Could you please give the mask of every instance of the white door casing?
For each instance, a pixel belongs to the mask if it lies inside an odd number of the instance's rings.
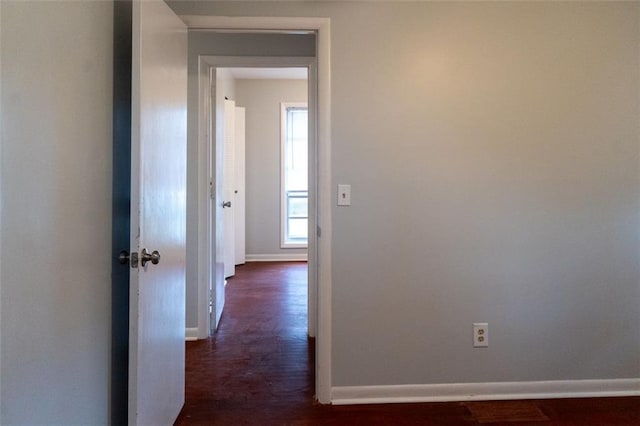
[[[320,403],[329,403],[331,387],[331,210],[333,199],[331,195],[330,160],[330,111],[329,20],[325,18],[245,18],[202,16],[182,16],[190,29],[232,29],[236,31],[267,30],[272,29],[286,32],[292,28],[298,28],[317,31],[317,57],[275,57],[219,56],[199,55],[199,115],[200,119],[199,146],[200,153],[213,150],[212,141],[203,125],[206,121],[222,115],[221,100],[216,107],[216,98],[224,95],[209,93],[216,90],[215,69],[229,67],[297,67],[308,67],[309,84],[309,196],[308,291],[309,295],[308,312],[308,328],[310,337],[316,337],[316,395]],[[202,267],[198,306],[199,336],[207,337],[201,330],[215,330],[214,319],[210,317],[209,294],[215,291],[209,287],[210,280],[206,276],[209,268]],[[213,167],[212,174],[222,167],[217,163],[209,165],[206,157],[200,157],[200,168]],[[206,226],[208,215],[204,207],[199,214],[200,223]],[[215,233],[205,232],[213,239],[217,239]],[[316,228],[321,231],[322,237],[317,237]],[[200,180],[201,185],[206,186],[208,182]]]
[[[131,268],[130,278],[129,407],[128,420],[131,425],[173,424],[184,402],[185,276],[186,209],[187,34],[185,25],[163,1],[135,1],[133,2],[132,109],[131,252],[139,254],[144,248],[150,252],[157,250],[161,256],[159,264],[145,263]]]
[[[316,139],[314,149],[309,152],[316,157],[310,163],[310,174],[315,175],[315,187],[310,183],[310,230],[317,227],[319,238],[314,231],[310,236],[308,252],[309,260],[309,334],[316,337],[316,397],[320,403],[331,403],[332,339],[332,289],[331,270],[332,222],[331,213],[333,201],[331,171],[331,92],[330,51],[331,39],[330,18],[302,17],[242,17],[185,15],[181,18],[191,30],[230,30],[242,32],[267,31],[289,32],[293,29],[315,32],[317,45],[316,56],[306,64],[299,62],[301,58],[276,59],[267,57],[215,57],[199,56],[200,80],[200,118],[210,113],[209,96],[204,89],[209,89],[208,72],[209,67],[224,66],[230,67],[255,66],[261,67],[274,66],[304,66],[314,62],[315,66],[309,66],[309,81],[317,81],[316,89],[310,92],[309,101],[310,115],[312,105],[317,106],[314,114],[317,118],[317,124],[310,135]],[[209,284],[207,268],[202,267],[198,306],[199,334],[209,329]],[[203,152],[209,149],[210,140],[200,125],[199,150]],[[205,225],[207,218],[206,208],[200,208],[199,222]],[[208,158],[203,158],[198,166],[206,169]],[[208,186],[207,181],[200,180],[201,185]],[[315,203],[312,207],[311,197]]]

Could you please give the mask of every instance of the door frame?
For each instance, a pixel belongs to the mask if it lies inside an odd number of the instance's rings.
[[[209,177],[214,171],[210,159],[212,145],[208,136],[208,117],[204,109],[210,108],[210,102],[202,98],[211,98],[211,91],[204,88],[209,86],[209,70],[210,66],[221,67],[308,67],[310,86],[312,77],[317,83],[316,89],[310,92],[309,105],[316,104],[316,125],[314,142],[315,161],[310,165],[315,167],[315,185],[310,184],[310,202],[314,190],[315,208],[310,209],[314,216],[317,232],[310,235],[308,250],[309,262],[309,295],[308,318],[310,335],[316,335],[316,397],[320,403],[331,403],[331,352],[332,348],[331,329],[331,241],[332,237],[331,218],[331,140],[330,105],[330,18],[181,16],[189,30],[232,31],[242,33],[250,33],[271,31],[282,32],[312,32],[316,34],[316,58],[300,57],[219,57],[203,55],[199,57],[198,170],[199,195],[198,200],[198,224],[206,238],[198,247],[199,264],[198,271],[198,335],[208,337],[209,309],[209,284],[212,277],[209,257],[212,244],[208,218],[210,201]]]
[[[211,210],[210,199],[205,196],[211,197],[211,191],[215,189],[214,177],[217,173],[213,155],[217,150],[215,145],[219,136],[215,102],[217,98],[212,84],[219,68],[307,68],[309,72],[308,83],[310,127],[309,148],[309,212],[315,212],[317,187],[316,180],[316,151],[317,105],[315,93],[317,92],[316,57],[278,57],[228,56],[198,55],[199,83],[199,159],[202,169],[206,169],[206,173],[201,174],[203,181],[199,183],[201,188],[208,187],[210,191],[201,191],[199,209],[200,229],[204,229],[202,242],[204,246],[200,252],[199,271],[202,275],[199,281],[198,298],[198,334],[203,338],[208,337],[208,330],[212,329],[209,311],[209,295],[215,279],[211,260],[215,249],[215,231],[212,227],[215,221],[209,219],[217,213]],[[308,272],[308,335],[316,338],[317,322],[317,285],[315,233],[310,233],[307,246]],[[309,229],[315,229],[317,219],[315,214],[310,214],[309,219]]]

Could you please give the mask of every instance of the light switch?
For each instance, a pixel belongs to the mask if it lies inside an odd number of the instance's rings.
[[[340,206],[347,206],[351,205],[351,186],[346,184],[338,184],[338,196],[337,205]]]

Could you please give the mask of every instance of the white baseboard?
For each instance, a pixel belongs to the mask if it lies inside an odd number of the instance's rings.
[[[640,379],[615,379],[611,380],[579,380],[557,381],[512,382],[443,384],[425,385],[360,386],[353,386],[333,387],[331,391],[331,403],[337,405],[387,403],[436,402],[485,400],[545,399],[591,397],[632,396],[640,396]]]
[[[295,254],[284,253],[280,254],[246,254],[246,262],[263,262],[286,261],[307,261],[308,257],[307,253],[299,253]]]
[[[186,328],[185,336],[185,340],[188,341],[193,341],[198,340],[198,328]]]

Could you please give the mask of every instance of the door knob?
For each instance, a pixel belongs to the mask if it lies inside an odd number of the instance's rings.
[[[151,253],[147,252],[146,248],[143,248],[141,252],[141,265],[144,267],[147,262],[151,261],[151,263],[155,265],[158,264],[161,258],[160,253],[156,250]]]
[[[223,208],[228,207],[230,208],[231,206],[231,201],[225,201],[227,202],[223,202],[222,206]]]
[[[138,253],[134,252],[130,254],[127,250],[122,250],[119,254],[118,259],[119,263],[123,265],[131,264],[129,265],[133,268],[137,268],[138,266]]]

